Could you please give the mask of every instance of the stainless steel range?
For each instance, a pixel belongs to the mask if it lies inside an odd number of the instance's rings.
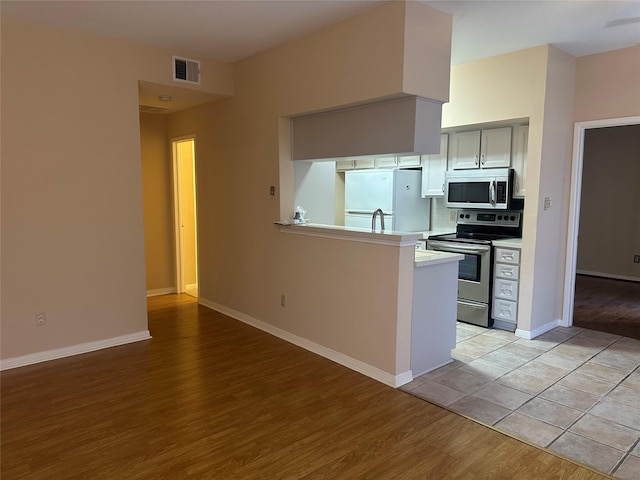
[[[493,240],[521,237],[522,229],[522,211],[508,211],[457,210],[456,233],[429,236],[426,249],[439,251],[459,253],[464,255],[465,259],[459,262],[458,285],[458,320],[485,327],[490,327],[494,324],[491,315],[493,255]]]

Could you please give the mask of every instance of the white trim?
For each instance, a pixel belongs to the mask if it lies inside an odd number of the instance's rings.
[[[576,270],[576,273],[579,274],[591,276],[621,280],[637,282],[640,282],[640,278],[638,277],[627,276],[621,275],[611,274],[600,272],[589,271],[583,270]]]
[[[173,203],[173,209],[175,248],[174,255],[176,270],[176,293],[185,293],[188,287],[183,284],[184,280],[184,242],[182,224],[182,202],[183,196],[180,164],[181,160],[178,151],[178,143],[191,142],[193,149],[191,163],[193,169],[194,189],[194,230],[197,239],[197,199],[196,156],[196,133],[179,136],[170,138],[172,161]],[[196,282],[198,275],[198,244],[196,239]]]
[[[348,356],[281,329],[272,325],[211,301],[199,297],[198,303],[256,328],[272,335],[337,363],[387,385],[396,388],[409,382],[413,379],[411,371],[407,371],[396,375],[391,374],[380,369]]]
[[[418,239],[424,238],[422,233],[406,232],[375,232],[370,230],[347,227],[313,224],[296,224],[279,227],[281,232],[325,238],[337,240],[352,241],[363,243],[369,243],[390,246],[402,247],[407,246],[415,246]]]
[[[531,331],[520,329],[515,329],[515,335],[520,338],[531,340],[549,331],[558,326],[564,326],[559,318],[546,324]]]
[[[569,211],[565,271],[563,311],[560,325],[569,327],[573,324],[573,316],[575,296],[575,279],[577,264],[577,245],[579,226],[580,203],[582,176],[584,148],[584,137],[586,129],[640,124],[640,116],[627,117],[581,122],[576,122],[574,128],[574,137],[570,194],[570,206]]]
[[[415,374],[411,380],[412,380],[432,371],[449,364],[453,362],[454,360],[455,359],[450,359],[437,365],[431,367],[427,369],[426,370]],[[407,383],[409,382],[404,382]]]
[[[147,290],[147,297],[157,296],[171,294],[175,294],[177,293],[175,288],[173,287],[168,287],[166,288]]]
[[[0,371],[67,357],[112,347],[140,341],[149,339],[152,337],[147,329],[139,332],[107,339],[84,343],[68,347],[51,350],[10,358],[0,361]]]

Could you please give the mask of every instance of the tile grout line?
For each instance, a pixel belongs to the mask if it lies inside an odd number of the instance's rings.
[[[542,446],[549,449],[560,437],[566,433],[579,421],[583,418],[594,408],[608,398],[609,394],[619,386],[637,370],[640,368],[638,365],[615,383],[603,394],[599,395],[599,399],[592,405],[583,412],[572,422],[566,427],[560,427],[530,416],[523,412],[521,414],[556,428],[559,428],[563,431],[546,445]],[[561,380],[585,365],[597,356],[615,344],[623,337],[618,336],[618,338],[604,346],[588,357],[578,365],[557,379],[551,384],[534,395],[515,388],[513,389],[522,393],[533,396],[514,410],[510,409],[511,411],[497,420],[492,425],[494,426],[501,421],[538,397],[546,391],[560,382]],[[534,361],[546,353],[552,352],[555,348],[576,337],[581,334],[585,330],[572,335],[557,343],[552,347],[543,351],[542,353],[526,361],[521,365],[489,381],[485,386],[498,380],[504,376]],[[459,369],[475,360],[481,360],[484,356],[501,349],[508,345],[516,343],[519,340],[517,339],[497,348],[489,351],[478,357],[471,359],[468,363],[464,362],[453,370]],[[609,473],[615,472],[621,466],[631,453],[630,453],[638,442],[638,439],[634,444],[627,452],[623,452],[623,456],[612,468]],[[454,402],[455,403],[472,396],[475,393],[485,387],[484,386],[476,389],[469,393],[463,392],[464,396]],[[571,433],[586,439],[591,440],[611,448],[616,449],[615,447],[596,441],[572,431]],[[549,399],[542,398],[543,400],[548,401],[557,405],[580,411],[581,410],[561,404]],[[466,338],[456,343],[461,343],[475,337],[482,335],[484,333],[480,333]],[[608,383],[607,381],[599,377],[589,375],[585,373],[586,376]],[[596,363],[598,365],[619,370],[615,367],[609,365]],[[483,361],[499,367],[506,368],[501,365],[485,360]],[[586,336],[585,339],[590,339],[597,340],[597,338]],[[577,390],[590,395],[594,393]],[[463,411],[458,412],[466,415]],[[440,377],[436,377],[435,381]],[[613,423],[618,423],[607,420]],[[493,403],[489,400],[486,401]],[[542,377],[536,377],[543,379]]]
[[[638,438],[629,449],[618,462],[612,469],[610,472],[611,476],[612,475],[622,466],[631,455],[631,453],[638,444],[640,444],[640,438]]]

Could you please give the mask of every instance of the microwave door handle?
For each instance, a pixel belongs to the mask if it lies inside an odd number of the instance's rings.
[[[495,206],[496,204],[496,181],[494,180],[490,182],[490,203]]]

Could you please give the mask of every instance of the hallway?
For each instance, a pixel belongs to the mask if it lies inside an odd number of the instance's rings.
[[[624,336],[640,340],[640,282],[635,282],[583,275],[576,275],[573,325],[576,326]]]

